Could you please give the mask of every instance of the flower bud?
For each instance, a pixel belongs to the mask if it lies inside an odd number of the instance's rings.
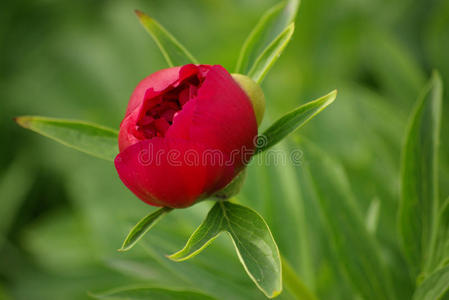
[[[263,92],[260,86],[253,80],[249,77],[241,74],[233,73],[232,76],[234,79],[245,92],[249,98],[252,103],[253,107],[255,113],[258,126],[260,125],[263,119],[264,114],[265,110],[265,97]]]
[[[218,65],[195,65],[191,64],[158,71],[141,81],[132,94],[123,120],[120,126],[119,141],[120,152],[115,160],[115,165],[120,178],[127,187],[142,200],[151,205],[177,208],[189,206],[216,193],[228,185],[245,167],[254,152],[254,141],[257,136],[257,124],[255,111],[249,97],[260,98],[251,82],[237,75],[239,82],[244,82],[241,87],[225,69]]]

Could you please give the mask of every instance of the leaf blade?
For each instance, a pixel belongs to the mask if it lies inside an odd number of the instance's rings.
[[[166,214],[172,210],[172,208],[163,207],[149,214],[140,220],[130,231],[124,241],[121,248],[117,251],[124,252],[130,250],[157,222]]]
[[[305,284],[303,283],[289,263],[282,257],[282,268],[283,280],[287,290],[289,290],[294,296],[295,294],[296,299],[311,300],[318,300],[317,296],[307,288]]]
[[[233,243],[240,261],[248,275],[256,285],[267,297],[271,298],[277,296],[282,290],[282,281],[281,264],[279,251],[267,224],[259,214],[252,210],[244,206],[232,203],[228,201],[217,201],[210,211],[204,222],[197,228],[188,241],[183,249],[167,257],[175,261],[183,261],[196,255],[205,248],[223,231],[227,232]],[[245,222],[245,228],[239,223]]]
[[[247,75],[252,78],[255,82],[260,83],[271,68],[280,56],[288,44],[293,34],[294,30],[294,23],[292,23],[284,29],[264,50],[258,57],[251,68]]]
[[[275,297],[281,293],[282,289],[282,270],[279,251],[277,246],[267,224],[259,214],[253,210],[241,205],[236,204],[229,202],[219,202],[223,211],[224,216],[227,221],[227,232],[231,237],[240,260],[246,271],[249,276],[262,292],[269,298]],[[270,249],[264,252],[261,247],[257,247],[251,251],[250,246],[254,241],[256,229],[260,230],[257,244],[264,243]],[[253,221],[245,223],[247,227],[240,226],[236,226],[235,219],[248,221],[250,217]],[[250,232],[251,236],[245,241],[245,231]],[[253,256],[258,255],[254,252],[261,252],[262,254],[257,259]],[[271,257],[263,263],[259,262],[267,257]],[[267,275],[272,277],[268,280],[264,277]],[[268,268],[263,272],[262,267]],[[258,227],[253,227],[257,222]],[[249,263],[253,261],[255,265]],[[251,227],[251,230],[246,230]]]
[[[410,119],[405,142],[402,151],[401,178],[401,194],[399,208],[399,220],[398,225],[404,251],[411,267],[416,276],[420,271],[429,272],[431,258],[424,262],[424,257],[432,255],[435,242],[437,221],[437,212],[439,204],[437,183],[438,179],[437,171],[438,165],[438,159],[437,155],[441,122],[442,84],[440,76],[435,72],[416,106]]]
[[[446,266],[430,275],[427,279],[422,282],[421,284],[416,290],[413,296],[413,300],[427,300],[442,299],[443,295],[448,295],[449,289],[449,266]]]
[[[320,98],[307,103],[288,113],[276,121],[259,137],[261,140],[257,142],[256,154],[262,152],[275,145],[276,144],[289,134],[305,125],[309,121],[332,103],[335,100],[337,93],[336,89],[328,94]]]
[[[16,123],[24,128],[28,129],[54,140],[66,146],[102,159],[113,161],[118,152],[118,131],[95,124],[83,121],[60,119],[35,116],[22,116],[15,118]]]
[[[277,36],[291,23],[295,20],[299,5],[299,0],[290,0],[288,1],[284,1],[268,9],[262,16],[245,41],[240,52],[235,71],[235,73],[246,73],[252,62],[273,40]]]
[[[222,222],[222,217],[221,212],[218,206],[214,205],[203,222],[201,224],[192,234],[184,247],[179,251],[171,255],[166,256],[170,259],[174,261],[179,262],[186,260],[193,257],[198,254],[203,250],[223,231]]]
[[[435,245],[434,249],[433,254],[430,259],[430,265],[429,270],[435,270],[444,266],[449,265],[449,198],[447,198],[439,213],[437,233]]]
[[[158,22],[154,19],[142,12],[137,9],[135,12],[140,22],[145,29],[150,35],[159,48],[167,63],[171,67],[179,65],[183,65],[191,63],[198,64],[198,62],[196,59],[181,43],[177,41],[175,37],[170,33]]]
[[[339,267],[352,285],[353,289],[359,293],[364,299],[396,299],[387,267],[378,244],[373,235],[369,233],[365,225],[363,216],[351,192],[349,182],[343,167],[330,156],[311,142],[301,137],[299,145],[310,163],[303,165],[301,169],[304,174],[302,184],[304,189],[310,190],[309,194],[319,205],[321,221],[332,245],[332,250],[338,258]]]

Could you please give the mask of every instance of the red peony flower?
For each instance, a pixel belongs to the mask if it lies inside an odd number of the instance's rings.
[[[206,198],[226,186],[245,166],[254,152],[254,140],[257,135],[257,123],[252,103],[247,95],[229,73],[222,66],[198,65],[192,64],[158,71],[141,81],[131,96],[124,119],[120,125],[119,142],[120,153],[115,160],[115,165],[121,179],[128,188],[142,200],[151,205],[178,208],[191,206],[198,201]]]

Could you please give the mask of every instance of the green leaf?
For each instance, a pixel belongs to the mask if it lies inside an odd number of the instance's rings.
[[[328,94],[320,98],[305,104],[288,113],[279,119],[268,128],[262,135],[258,137],[256,154],[262,152],[273,146],[295,130],[304,126],[309,121],[332,103],[335,100],[337,93],[336,89]]]
[[[436,244],[433,252],[431,257],[430,266],[429,270],[435,270],[449,264],[449,198],[447,198],[445,203],[442,208],[439,215],[438,221],[438,225],[436,239]]]
[[[403,249],[415,275],[420,271],[429,272],[430,263],[436,237],[437,213],[439,204],[437,183],[438,153],[442,98],[442,81],[435,71],[430,81],[415,108],[410,120],[404,146],[402,150],[401,181],[401,196],[399,210],[399,231],[401,235]]]
[[[287,1],[283,1],[266,11],[252,31],[242,46],[235,71],[235,73],[246,73],[249,68],[247,68],[253,64],[256,57],[261,54],[268,45],[292,22],[296,16],[299,5],[299,0],[291,0]]]
[[[432,300],[443,299],[443,297],[449,295],[449,266],[447,266],[430,275],[427,279],[422,282],[420,286],[417,288],[413,296],[413,300]]]
[[[29,129],[54,140],[64,145],[99,158],[101,158],[112,162],[118,153],[118,132],[114,130],[95,124],[82,121],[59,119],[35,116],[22,116],[15,119],[18,124],[24,128]]]
[[[212,208],[203,222],[195,231],[191,236],[183,249],[176,253],[167,257],[175,261],[184,261],[196,255],[211,243],[220,233],[224,231],[228,233],[232,240],[239,258],[247,273],[257,286],[266,296],[271,298],[276,296],[282,291],[281,270],[281,265],[279,252],[268,226],[262,217],[258,213],[251,209],[244,206],[225,201],[218,201]]]
[[[166,214],[172,210],[173,208],[163,207],[149,214],[142,219],[131,229],[123,243],[122,247],[117,251],[124,252],[129,250],[157,223],[165,214]]]
[[[303,180],[300,184],[309,191],[308,195],[318,202],[320,210],[320,216],[339,265],[343,273],[352,285],[353,289],[364,299],[395,299],[390,277],[383,259],[381,250],[373,235],[369,233],[365,225],[364,218],[351,192],[348,179],[342,166],[316,146],[303,138],[298,145],[303,152],[307,162],[300,167],[304,175]]]
[[[168,300],[188,300],[192,299],[207,300],[211,300],[216,299],[201,292],[185,290],[176,290],[164,288],[156,287],[135,287],[133,288],[121,288],[117,289],[104,293],[89,293],[89,297],[90,296],[95,299],[122,300],[145,300],[149,299]]]
[[[309,224],[307,219],[306,196],[303,196],[301,188],[298,184],[299,180],[294,165],[287,163],[271,161],[270,153],[266,154],[264,163],[265,167],[271,164],[274,175],[270,180],[268,184],[277,186],[272,196],[282,198],[274,203],[270,213],[278,216],[278,222],[272,222],[272,231],[276,230],[279,237],[277,242],[290,245],[283,249],[283,256],[296,260],[290,260],[300,267],[299,271],[302,279],[309,286],[314,286],[316,276],[311,248],[311,242],[316,236],[308,230]],[[278,150],[286,154],[289,150],[285,144],[278,144],[273,153],[279,153]],[[285,228],[296,228],[290,229],[285,235]],[[268,201],[272,202],[274,200],[270,199]]]
[[[276,38],[258,57],[251,68],[247,75],[252,78],[255,82],[260,83],[282,53],[285,48],[289,42],[293,34],[294,30],[294,23],[292,23],[284,29]]]
[[[198,64],[198,62],[186,48],[180,43],[160,24],[154,19],[150,17],[144,13],[138,10],[135,11],[142,25],[150,35],[157,45],[162,53],[165,59],[170,67],[187,64],[191,63]]]
[[[297,299],[306,300],[318,300],[317,296],[314,295],[305,285],[300,279],[297,275],[294,270],[286,260],[281,256],[282,264],[282,272],[283,282],[287,290],[291,292]]]

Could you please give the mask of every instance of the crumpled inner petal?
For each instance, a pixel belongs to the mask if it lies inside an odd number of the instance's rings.
[[[140,111],[136,127],[139,136],[145,139],[150,139],[156,137],[165,137],[166,133],[174,121],[174,117],[181,111],[186,103],[197,97],[198,90],[201,86],[209,69],[203,67],[201,68],[194,65],[187,65],[180,70],[180,79],[170,86],[161,94],[155,96],[150,89],[147,93],[146,97]]]

